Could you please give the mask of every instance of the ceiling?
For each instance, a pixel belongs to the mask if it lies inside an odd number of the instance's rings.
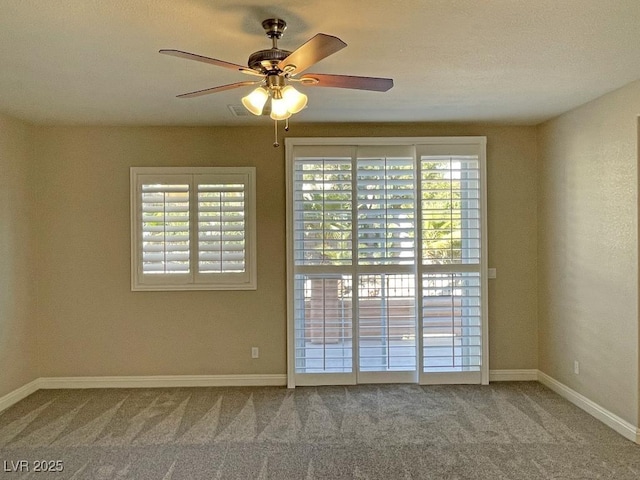
[[[335,35],[349,46],[310,68],[309,72],[392,77],[396,85],[386,93],[315,87],[299,88],[309,95],[309,107],[292,118],[298,122],[485,122],[505,124],[536,124],[640,78],[640,2],[636,0],[308,0],[260,2],[255,0],[0,0],[0,112],[38,124],[145,125],[256,125],[270,121],[266,117],[234,116],[229,106],[241,106],[240,100],[252,87],[189,99],[174,98],[177,94],[244,80],[248,77],[223,68],[158,54],[159,48],[179,49],[244,65],[250,53],[272,46],[261,26],[261,20],[275,16],[287,20],[288,28],[278,46],[291,51],[318,32]]]

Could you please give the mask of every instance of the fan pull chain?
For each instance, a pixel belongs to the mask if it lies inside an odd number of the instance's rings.
[[[273,143],[274,148],[275,148],[279,147],[278,138],[278,121],[276,120],[274,120],[274,145]]]
[[[286,119],[285,120],[285,127],[284,129],[287,133],[289,130],[289,118],[288,118]]]

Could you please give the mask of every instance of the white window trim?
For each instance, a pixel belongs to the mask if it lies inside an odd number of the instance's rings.
[[[483,213],[481,217],[482,231],[481,245],[480,272],[483,279],[481,283],[482,337],[482,363],[480,373],[480,383],[487,385],[489,380],[488,279],[488,235],[487,212],[486,151],[486,136],[452,136],[448,137],[291,137],[285,138],[286,172],[286,221],[287,289],[287,384],[288,388],[296,388],[295,346],[292,340],[295,336],[295,325],[293,309],[294,289],[293,281],[294,273],[293,251],[294,249],[292,216],[293,204],[293,152],[295,146],[316,145],[360,146],[371,145],[468,145],[476,148],[480,147],[479,160],[482,166],[481,185],[480,205]],[[457,374],[458,379],[452,382],[448,374],[429,373],[435,383],[475,383],[475,377],[466,382]],[[339,384],[344,381],[345,375],[318,374],[318,382],[309,384],[318,385],[322,383],[331,384]],[[421,383],[431,383],[421,378]]]
[[[131,291],[180,291],[203,290],[257,290],[256,204],[256,167],[130,167],[130,214],[131,236]],[[184,275],[172,274],[169,282],[166,275],[163,279],[143,278],[141,271],[141,254],[140,225],[141,205],[138,188],[139,180],[142,176],[192,177],[201,176],[215,176],[217,175],[237,175],[246,177],[245,206],[245,263],[246,273],[241,275],[222,274],[218,277],[213,274],[200,274],[196,271]],[[197,257],[198,253],[197,238],[197,223],[190,225],[191,245],[191,254]],[[195,218],[197,201],[193,196],[196,189],[190,188],[190,210]],[[202,278],[209,276],[209,280]]]

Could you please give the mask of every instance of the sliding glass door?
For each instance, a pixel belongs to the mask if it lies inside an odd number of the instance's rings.
[[[387,144],[364,139],[287,139],[288,203],[289,384],[345,384],[375,382],[482,382],[486,342],[486,305],[483,279],[482,187],[484,139],[473,138],[471,143],[429,144],[429,139],[386,139]]]

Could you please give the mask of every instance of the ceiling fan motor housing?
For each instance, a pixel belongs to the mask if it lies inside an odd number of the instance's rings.
[[[272,39],[272,48],[267,50],[262,50],[252,53],[248,60],[248,66],[253,69],[259,71],[264,74],[271,72],[278,71],[277,66],[282,60],[292,53],[288,51],[279,49],[276,42],[281,38],[288,25],[284,20],[276,18],[270,18],[263,21],[262,25],[267,36]]]
[[[275,70],[280,61],[288,57],[292,52],[275,48],[262,50],[252,53],[249,57],[248,62],[248,66],[253,69],[265,73]]]

